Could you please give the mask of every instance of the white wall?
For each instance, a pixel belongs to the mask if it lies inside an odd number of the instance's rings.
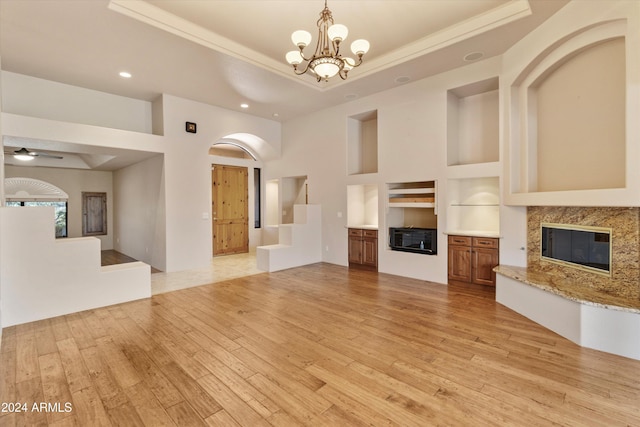
[[[212,254],[211,197],[211,168],[212,158],[207,154],[211,145],[229,135],[242,132],[254,135],[266,142],[275,153],[280,151],[280,123],[224,109],[171,96],[164,94],[164,138],[169,142],[165,154],[165,175],[167,242],[167,271],[200,268],[209,264]],[[184,126],[186,121],[197,123],[197,134],[185,133]]]
[[[100,126],[147,133],[151,133],[152,127],[151,116],[152,110],[150,102],[100,92],[14,73],[2,70],[1,77],[2,83],[5,88],[2,94],[2,112],[68,122]]]
[[[149,159],[118,170],[113,173],[114,225],[113,237],[115,249],[120,252],[146,263],[162,271],[166,270],[165,216],[164,175],[164,159],[162,155],[158,155]]]
[[[369,185],[384,189],[387,183],[394,182],[437,180],[439,194],[445,194],[448,171],[446,164],[447,126],[447,90],[499,75],[500,61],[492,59],[430,78],[419,81],[283,123],[282,158],[268,163],[268,180],[291,176],[308,176],[309,202],[322,205],[323,239],[323,261],[347,266],[347,227],[348,212],[347,187],[351,185]],[[443,283],[447,282],[446,236],[441,232],[447,228],[444,202],[438,207],[439,253],[436,257],[389,251],[387,245],[385,194],[379,193],[379,271]],[[377,109],[378,135],[378,174],[347,175],[347,118]],[[317,123],[323,123],[323,133],[317,132]]]
[[[0,207],[0,213],[3,260],[0,273],[3,288],[2,311],[2,326],[9,326],[151,296],[150,267],[140,262],[101,267],[99,240],[93,237],[60,239],[55,239],[53,207],[26,207],[22,208]]]
[[[113,249],[114,203],[113,205],[114,195],[112,177],[112,172],[38,167],[23,167],[6,165],[5,170],[5,177],[24,177],[37,179],[48,182],[61,189],[69,195],[67,217],[68,225],[68,238],[82,237],[82,192],[103,192],[107,194],[107,234],[103,236],[95,236],[101,241],[102,250]]]

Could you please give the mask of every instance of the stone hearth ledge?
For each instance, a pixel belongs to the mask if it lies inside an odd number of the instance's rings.
[[[576,302],[587,305],[640,314],[640,283],[636,283],[635,287],[624,287],[626,290],[624,295],[618,294],[611,294],[585,285],[583,280],[565,277],[554,273],[533,271],[524,267],[520,267],[504,265],[499,265],[493,269],[498,274]],[[614,280],[606,277],[596,277],[592,280],[603,282],[614,282]],[[621,288],[612,283],[611,289]]]

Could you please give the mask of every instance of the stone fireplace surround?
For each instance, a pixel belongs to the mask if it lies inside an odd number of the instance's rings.
[[[580,345],[640,360],[640,208],[612,207],[546,207],[527,207],[527,267],[517,267],[501,265],[497,267],[496,300]],[[541,222],[612,228],[612,242],[611,277],[547,261],[540,258]]]

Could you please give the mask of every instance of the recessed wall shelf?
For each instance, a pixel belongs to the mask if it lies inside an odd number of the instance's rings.
[[[429,181],[427,182],[421,182],[403,183],[389,184],[388,197],[389,207],[431,208],[436,208],[436,181]]]
[[[499,160],[499,104],[498,77],[492,78],[451,89],[447,93],[447,162],[448,166],[455,165],[494,162]]]
[[[347,175],[369,174],[378,172],[378,139],[377,110],[372,111],[348,117],[347,120],[347,147],[348,151],[347,158]]]

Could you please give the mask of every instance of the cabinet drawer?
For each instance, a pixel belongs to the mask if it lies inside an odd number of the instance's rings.
[[[473,240],[473,246],[476,247],[494,248],[498,248],[498,239],[494,238],[488,238],[474,237]]]
[[[348,233],[349,236],[362,237],[363,235],[363,230],[361,229],[357,229],[349,228]]]
[[[373,238],[377,238],[378,233],[377,230],[362,230],[363,232],[363,236],[366,237]]]
[[[472,241],[472,237],[450,235],[449,237],[448,235],[448,244],[451,245],[471,246]]]

